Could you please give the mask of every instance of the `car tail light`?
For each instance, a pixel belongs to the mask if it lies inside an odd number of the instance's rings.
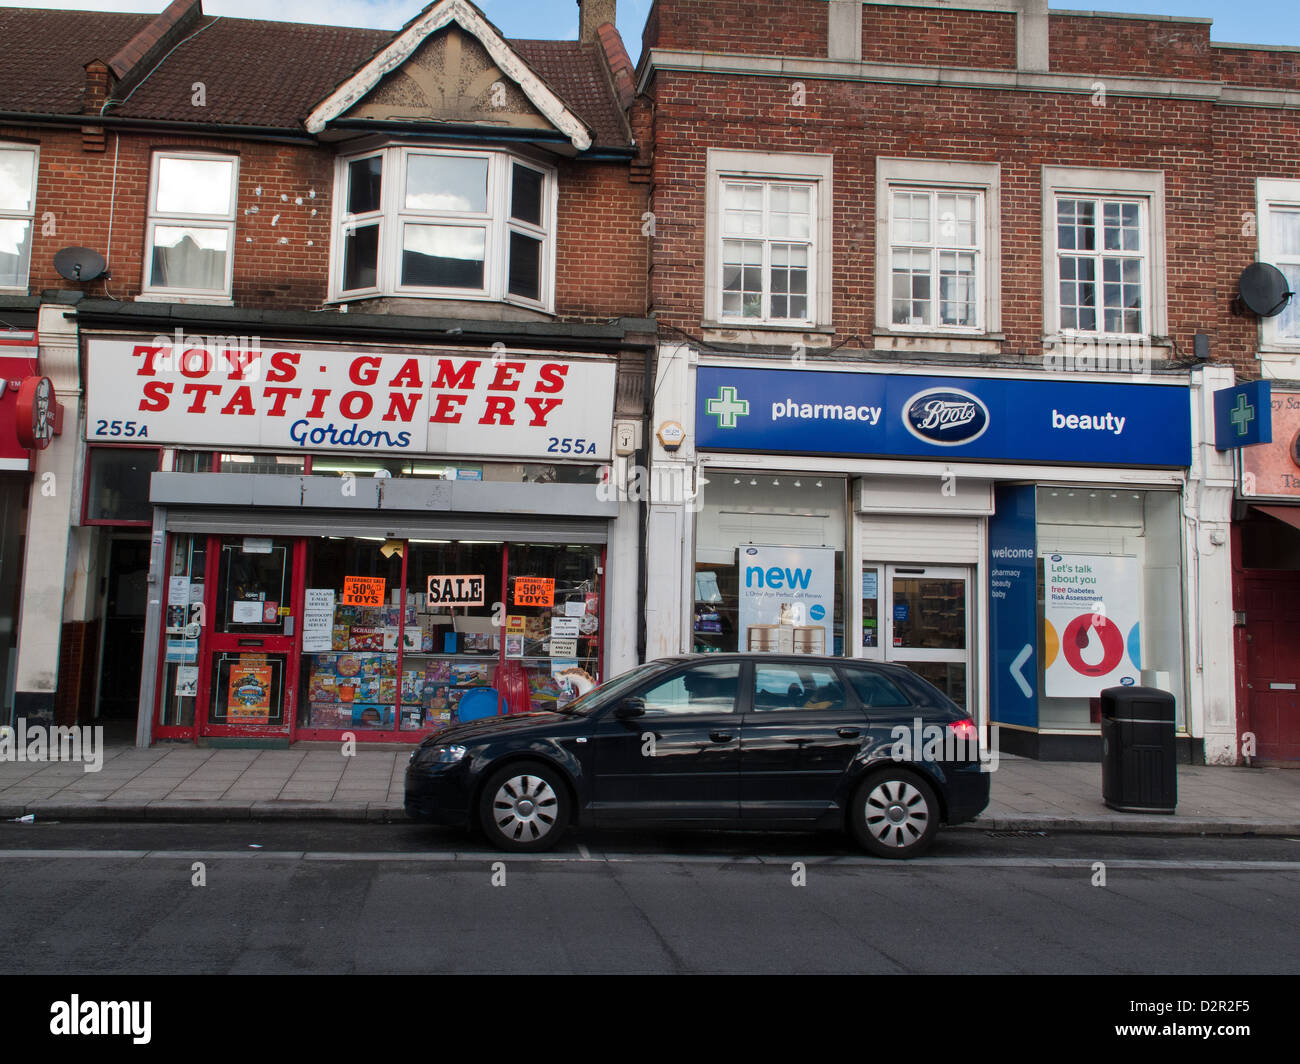
[[[958,739],[970,743],[979,741],[979,730],[974,721],[968,718],[964,718],[950,722],[948,726]]]

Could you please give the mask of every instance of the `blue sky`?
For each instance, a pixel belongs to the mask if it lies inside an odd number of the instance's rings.
[[[1214,18],[1213,40],[1300,46],[1300,17],[1297,0],[1116,0],[1093,0],[1101,10]],[[202,0],[206,13],[239,17],[387,28],[398,28],[424,6],[419,0],[280,0],[273,6],[262,0]],[[506,36],[526,38],[577,38],[577,0],[478,0],[479,5]],[[91,10],[158,11],[167,5],[165,0],[29,0],[25,3],[10,1],[7,5]],[[618,0],[618,27],[634,62],[638,56],[641,34],[652,0]],[[1091,8],[1092,2],[1052,3],[1053,8]]]

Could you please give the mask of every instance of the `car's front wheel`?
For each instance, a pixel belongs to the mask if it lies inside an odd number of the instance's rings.
[[[850,828],[860,844],[871,853],[885,858],[904,859],[919,856],[930,847],[938,830],[940,807],[933,788],[920,776],[906,770],[892,769],[871,775],[855,791],[850,812]]]
[[[553,768],[537,762],[519,762],[504,767],[489,778],[481,794],[479,821],[489,842],[499,849],[515,852],[534,852],[548,850],[556,844],[568,825],[570,816],[568,792],[559,772]]]

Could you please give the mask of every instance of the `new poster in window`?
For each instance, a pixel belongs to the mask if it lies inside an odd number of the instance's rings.
[[[834,645],[832,627],[834,612],[835,578],[835,552],[833,548],[742,546],[738,550],[739,604],[738,651],[823,654]]]
[[[1047,697],[1094,698],[1106,687],[1136,685],[1140,680],[1140,569],[1136,557],[1071,554],[1051,554],[1044,557],[1044,611],[1042,648]]]

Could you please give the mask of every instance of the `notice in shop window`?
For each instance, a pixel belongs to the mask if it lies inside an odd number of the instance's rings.
[[[577,652],[577,638],[552,638],[549,643],[550,656],[574,656]]]
[[[581,617],[552,617],[551,622],[551,638],[575,638],[580,635]]]
[[[178,667],[176,673],[175,696],[179,698],[190,697],[197,697],[198,666],[187,666],[183,665]]]
[[[485,578],[483,574],[458,574],[428,576],[428,605],[433,606],[478,606],[484,604],[484,592]]]
[[[347,606],[382,607],[384,603],[385,581],[384,577],[345,576],[342,599],[342,604]]]
[[[575,600],[571,599],[564,602],[564,613],[566,617],[574,617],[581,618],[586,613],[587,605],[585,599],[581,599]]]
[[[251,600],[249,601],[236,601],[231,604],[231,622],[237,624],[263,624],[263,602],[259,600]]]
[[[555,578],[517,577],[514,586],[514,602],[515,606],[534,607],[552,607],[554,603]]]
[[[332,651],[332,636],[334,613],[334,589],[306,589],[304,603],[303,632],[303,644],[302,648],[304,652]]]

